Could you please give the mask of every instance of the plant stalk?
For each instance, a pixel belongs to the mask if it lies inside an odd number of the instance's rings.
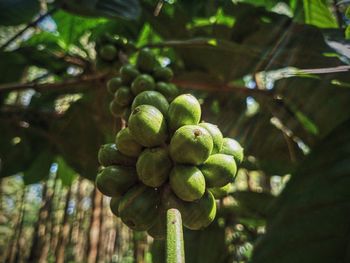
[[[181,214],[177,209],[172,208],[167,211],[167,215],[166,248],[166,253],[167,263],[185,263],[184,247],[183,234]]]

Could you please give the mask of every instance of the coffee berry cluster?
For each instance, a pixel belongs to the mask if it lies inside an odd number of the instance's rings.
[[[116,134],[115,143],[103,145],[98,154],[99,163],[103,166],[96,179],[96,185],[103,194],[112,197],[110,206],[113,213],[132,229],[140,231],[146,231],[155,238],[163,238],[165,231],[165,213],[168,208],[177,208],[181,213],[184,226],[193,230],[205,228],[214,220],[216,213],[216,199],[224,196],[234,180],[237,172],[237,165],[243,160],[243,149],[238,142],[230,138],[224,138],[219,128],[211,123],[201,122],[201,106],[197,99],[191,94],[184,94],[178,95],[179,91],[175,85],[170,83],[174,72],[169,68],[159,66],[156,58],[150,50],[144,49],[139,52],[135,65],[126,65],[121,68],[119,76],[111,79],[107,85],[108,90],[115,95],[110,105],[110,109],[113,115],[127,119],[127,126]]]

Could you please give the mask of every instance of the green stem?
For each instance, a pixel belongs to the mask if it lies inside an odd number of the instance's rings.
[[[167,230],[166,251],[167,263],[185,263],[184,248],[183,234],[182,225],[181,213],[176,209],[171,208],[167,212]]]

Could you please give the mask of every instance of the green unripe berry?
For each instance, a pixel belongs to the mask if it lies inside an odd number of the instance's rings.
[[[135,184],[137,180],[137,176],[136,171],[134,167],[126,167],[117,165],[113,165],[105,168],[97,175],[96,180],[96,185],[99,190],[102,193],[107,196],[113,197],[117,197],[123,195],[131,186]]]
[[[116,138],[116,146],[118,147],[119,151],[126,155],[127,156],[134,157],[138,157],[142,151],[143,147],[138,143],[137,142],[131,134],[129,128],[124,128],[117,133]]]
[[[232,191],[233,185],[232,183],[229,183],[221,187],[217,187],[209,188],[208,189],[213,195],[215,198],[216,199],[220,199],[225,197]]]
[[[137,76],[131,85],[131,89],[134,95],[138,95],[140,93],[144,91],[154,90],[155,88],[155,83],[153,78],[149,75],[145,74],[140,74],[142,75]]]
[[[114,117],[121,117],[123,114],[126,108],[124,107],[126,106],[123,106],[117,103],[117,101],[113,100],[112,100],[109,105],[110,112],[111,112]]]
[[[166,98],[160,93],[156,91],[143,91],[136,96],[132,104],[132,105],[131,109],[134,110],[137,106],[142,105],[150,105],[155,107],[159,110],[161,111],[164,116],[166,115],[169,107],[169,104]]]
[[[170,82],[173,77],[173,72],[170,68],[164,67],[155,67],[154,70],[153,75],[156,80],[159,81]]]
[[[110,201],[110,207],[111,211],[115,216],[119,217],[119,211],[118,211],[120,199],[122,198],[119,197],[112,197]]]
[[[180,210],[182,216],[184,226],[189,229],[193,230],[197,230],[202,229],[206,227],[215,219],[216,213],[216,204],[214,196],[209,191],[205,191],[204,195],[198,200],[191,202],[187,202]]]
[[[169,126],[172,131],[174,131],[182,126],[187,125],[194,125],[198,124],[201,117],[201,109],[200,105],[198,101],[195,97],[190,94],[184,94],[177,97],[170,103],[168,113]]]
[[[166,121],[162,113],[158,109],[153,106],[149,105],[140,105],[133,110],[131,115],[129,119],[129,128],[131,133],[137,142],[142,145],[146,147],[153,147],[158,146],[164,144],[168,136],[167,132],[167,128]]]
[[[233,156],[236,162],[239,164],[243,161],[244,155],[244,150],[240,144],[235,140],[231,138],[224,138],[223,140],[223,144],[222,148],[221,153]]]
[[[138,176],[140,181],[141,181],[146,185],[152,187],[158,187],[162,185],[167,179],[170,171],[172,167],[172,162],[168,154],[167,148],[157,148],[145,149],[139,157],[137,161],[136,167]]]
[[[181,199],[185,201],[193,201],[198,199],[202,197],[205,191],[205,179],[202,173],[198,168],[194,166],[182,165],[175,165],[170,174],[170,184],[171,188],[176,195]]]
[[[122,66],[120,69],[120,74],[122,81],[122,83],[126,85],[130,85],[135,78],[140,74],[138,70],[132,65],[130,64],[129,64]]]
[[[219,153],[220,154],[215,154],[210,156],[200,167],[200,169],[205,177],[206,183],[208,187],[221,187],[229,183],[234,181],[237,170],[237,167],[233,156],[228,155]]]
[[[164,95],[164,97],[169,101],[167,102],[171,102],[179,95],[179,91],[175,84],[171,83],[159,82],[156,85],[155,90],[159,92]]]
[[[110,94],[114,95],[115,93],[122,84],[122,81],[120,77],[115,77],[111,79],[107,82],[107,89]]]
[[[152,73],[153,70],[158,63],[155,56],[150,49],[146,48],[145,48],[141,50],[140,49],[137,59],[136,64],[138,68],[141,72],[150,73]]]
[[[116,145],[111,143],[110,144],[106,144],[101,146],[98,153],[98,160],[100,164],[106,167],[107,166],[113,165],[134,166],[136,163],[136,158],[129,157],[123,154],[118,150]]]
[[[107,61],[111,61],[115,59],[117,56],[117,50],[115,46],[110,44],[106,44],[101,47],[99,51],[99,54],[101,58]]]
[[[139,231],[145,231],[152,227],[155,223],[155,219],[159,213],[159,208],[160,198],[158,192],[154,188],[148,187],[144,185],[137,185],[132,188],[124,195],[121,198],[118,209],[119,214],[122,221],[129,227],[134,230]]]
[[[122,86],[115,92],[114,99],[119,105],[126,106],[130,105],[134,97],[129,87],[125,86]]]
[[[204,128],[209,132],[212,137],[213,141],[213,149],[211,154],[219,153],[221,151],[223,143],[223,136],[220,130],[216,125],[208,123],[203,123],[205,122],[201,123],[198,125]]]
[[[207,160],[213,148],[213,141],[211,136],[207,130],[197,125],[185,125],[178,129],[173,136],[170,142],[170,155],[173,161],[184,164],[189,164],[198,165],[202,163]]]

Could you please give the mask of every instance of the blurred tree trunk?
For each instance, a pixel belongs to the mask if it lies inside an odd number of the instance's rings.
[[[4,225],[6,221],[6,219],[3,211],[3,203],[2,199],[3,195],[2,187],[3,180],[4,179],[0,178],[0,225]],[[0,251],[0,262],[4,261],[5,263],[5,258],[7,250],[5,249],[1,250]],[[0,173],[1,171],[1,161],[0,163]]]
[[[103,195],[98,191],[96,187],[95,187],[92,194],[92,209],[90,225],[89,230],[88,243],[88,247],[87,251],[88,255],[87,262],[90,263],[94,263],[98,261],[98,251],[99,245],[100,239],[99,241],[101,226],[101,221],[102,207]]]
[[[7,250],[8,250],[8,253],[5,262],[10,263],[11,263],[15,262],[16,256],[20,256],[17,254],[21,252],[17,252],[19,241],[20,236],[20,232],[22,232],[23,224],[23,216],[24,210],[25,188],[23,188],[23,191],[19,200],[18,201],[19,208],[19,212],[16,218],[16,221],[14,225],[14,233],[11,240]]]
[[[121,251],[121,231],[120,222],[121,221],[117,220],[115,230],[115,237],[113,251],[112,257],[114,253],[115,254],[117,255],[117,261],[121,260],[120,259]]]
[[[20,262],[22,257],[24,256],[25,246],[25,238],[23,234],[24,223],[25,213],[25,203],[26,192],[27,192],[25,187],[23,190],[23,191],[21,199],[22,200],[21,204],[20,219],[20,223],[18,229],[18,235],[16,239],[16,254],[14,262]]]
[[[52,226],[51,225],[50,242],[50,250],[52,253],[56,251],[60,229],[61,224],[59,215],[61,211],[60,207],[62,199],[64,198],[64,194],[63,196],[62,191],[61,185],[57,182],[55,187],[54,190],[54,197],[52,201],[53,203],[53,207],[52,211],[50,215],[50,219]]]
[[[260,183],[263,190],[265,192],[271,193],[272,188],[271,185],[271,177],[266,175],[267,174],[262,174],[261,177]]]
[[[49,233],[48,229],[51,209],[52,205],[52,199],[54,191],[48,187],[48,182],[43,183],[42,200],[42,204],[39,210],[39,217],[36,223],[34,230],[30,252],[27,262],[34,262],[32,263],[41,262],[47,262],[47,258],[49,247],[50,242],[49,241]]]
[[[50,251],[51,238],[52,226],[52,222],[51,220],[52,216],[52,212],[54,204],[54,200],[56,187],[58,182],[58,180],[56,176],[54,176],[54,177],[50,182],[54,181],[53,182],[52,188],[48,188],[47,204],[46,209],[46,217],[43,222],[44,222],[45,226],[45,232],[43,236],[42,237],[42,243],[43,241],[42,248],[42,252],[39,259],[39,263],[47,263],[47,259]]]
[[[100,222],[99,236],[98,238],[99,240],[97,250],[97,257],[96,262],[105,262],[105,258],[106,254],[104,252],[105,248],[107,244],[107,240],[106,238],[107,236],[105,232],[106,225],[104,223],[106,220],[107,219],[105,215],[104,202],[104,197],[102,194],[101,203]]]
[[[85,262],[84,256],[85,252],[84,254],[85,249],[84,248],[85,244],[84,231],[83,226],[84,228],[84,213],[83,206],[84,190],[84,186],[83,181],[80,177],[79,179],[77,189],[77,196],[76,207],[77,205],[76,211],[75,218],[73,222],[72,239],[73,244],[74,242],[74,258],[75,262]]]
[[[56,263],[61,263],[65,262],[65,249],[68,243],[69,239],[70,228],[69,217],[69,210],[68,212],[69,207],[69,203],[71,199],[72,191],[72,187],[69,187],[66,197],[64,209],[64,213],[62,225],[62,230],[60,235],[59,236],[57,245],[55,253],[56,257]]]

